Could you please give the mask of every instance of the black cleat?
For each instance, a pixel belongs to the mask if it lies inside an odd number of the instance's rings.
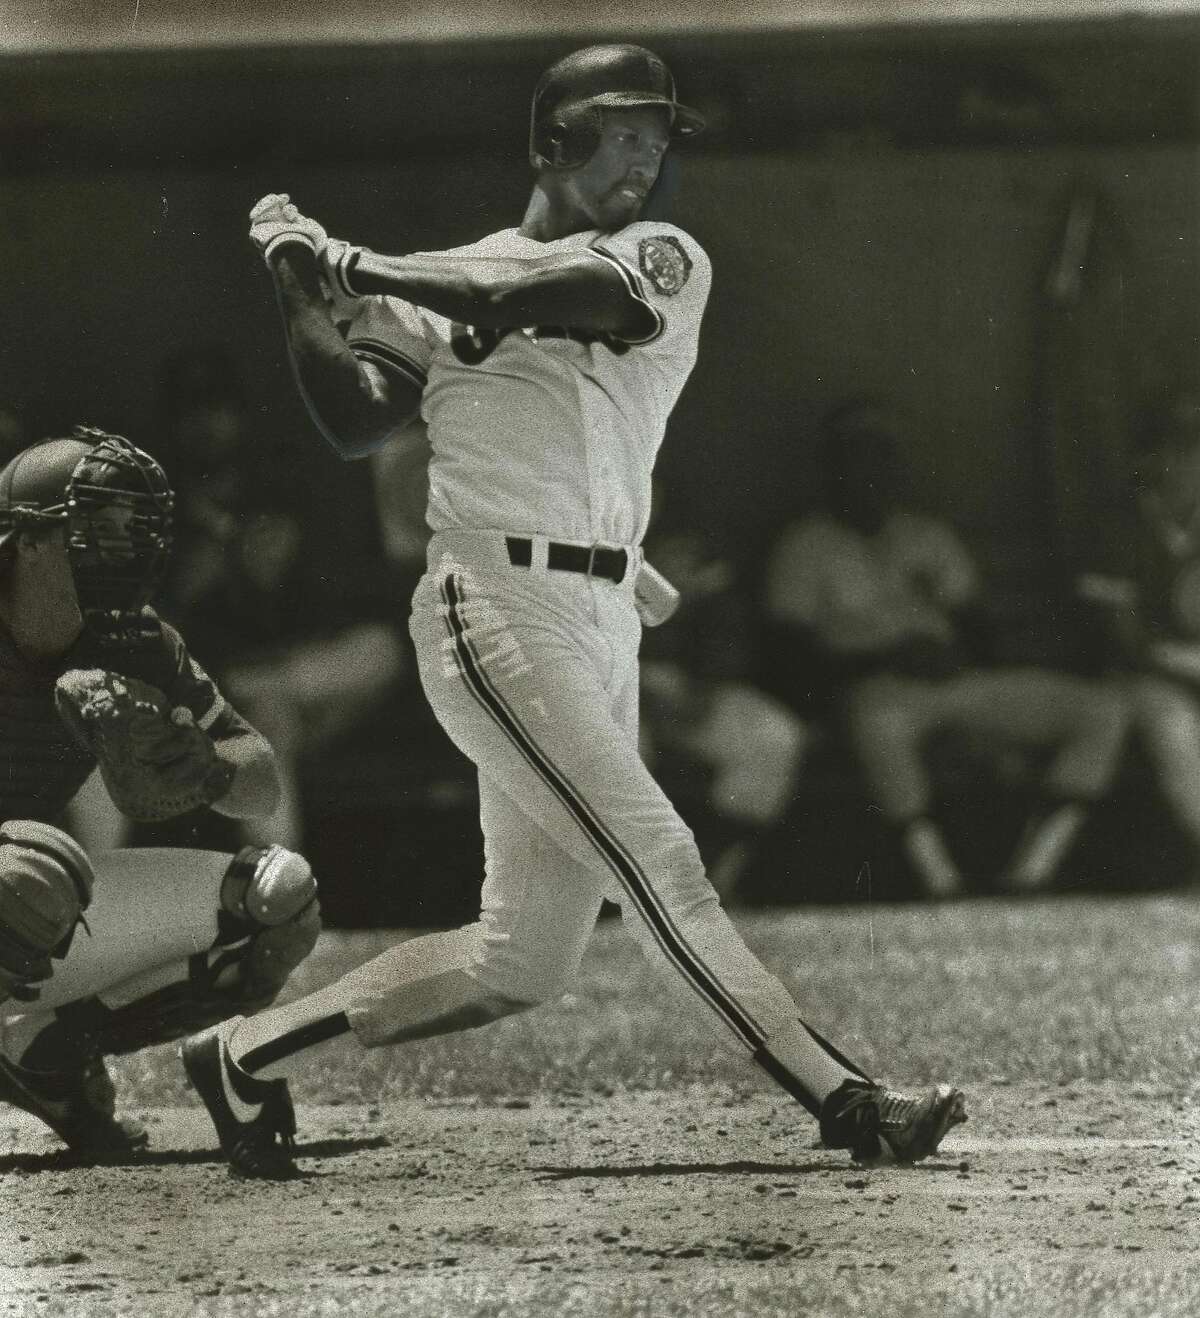
[[[0,1054],[0,1099],[37,1117],[58,1135],[73,1153],[88,1161],[118,1161],[136,1154],[148,1144],[148,1134],[139,1123],[115,1118],[115,1089],[101,1057],[92,1058],[74,1071],[37,1071],[21,1066]]]
[[[283,1180],[298,1175],[293,1156],[296,1125],[291,1097],[285,1079],[262,1081],[239,1068],[229,1055],[221,1025],[184,1040],[179,1051],[189,1080],[201,1098],[215,1126],[219,1141],[234,1174],[250,1179]],[[257,1114],[244,1120],[236,1116],[235,1105],[257,1107]]]
[[[849,1149],[855,1161],[866,1163],[892,1161],[909,1165],[933,1154],[950,1128],[967,1120],[964,1093],[944,1083],[917,1095],[907,1095],[868,1081],[848,1079],[824,1101],[820,1117],[821,1138],[825,1147]]]

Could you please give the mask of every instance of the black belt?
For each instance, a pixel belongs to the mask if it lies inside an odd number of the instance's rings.
[[[625,578],[628,562],[627,550],[619,548],[592,547],[549,542],[547,549],[547,567],[554,570],[566,571],[602,577],[619,584]],[[506,543],[510,562],[513,566],[530,567],[532,563],[532,540],[523,537],[507,536]]]

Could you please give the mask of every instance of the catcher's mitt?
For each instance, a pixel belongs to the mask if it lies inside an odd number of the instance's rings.
[[[146,682],[101,669],[73,670],[64,673],[56,683],[55,700],[59,714],[78,741],[95,755],[108,793],[122,814],[142,822],[171,818],[217,801],[228,788],[235,769],[219,758],[211,739],[196,723],[190,710],[182,706],[173,708],[163,692]]]

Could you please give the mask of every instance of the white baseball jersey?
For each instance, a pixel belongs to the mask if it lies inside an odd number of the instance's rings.
[[[588,230],[545,244],[506,229],[447,255],[534,259],[582,248],[611,263],[626,280],[630,293],[654,314],[651,333],[636,341],[562,327],[542,326],[512,331],[476,330],[386,294],[364,298],[346,337],[356,356],[401,371],[424,388],[422,411],[432,446],[428,519],[432,530],[496,530],[577,542],[637,545],[649,520],[652,469],[670,413],[696,359],[700,325],[712,278],[708,258],[692,237],[670,224],[641,220],[612,235]]]
[[[695,838],[640,759],[638,744],[639,617],[635,604],[636,571],[612,580],[539,562],[514,566],[504,535],[629,546],[636,552],[649,517],[652,469],[669,415],[693,365],[710,281],[709,260],[688,234],[665,223],[640,221],[612,235],[588,231],[544,245],[509,229],[456,252],[461,257],[535,258],[580,248],[613,265],[650,313],[650,331],[638,341],[545,326],[509,331],[475,331],[387,295],[364,298],[346,334],[357,357],[405,374],[420,386],[431,448],[428,569],[416,589],[409,623],[423,687],[442,728],[479,769],[480,817],[486,860],[479,921],[433,942],[410,940],[342,980],[340,1002],[360,1040],[374,1046],[429,1032],[429,1021],[481,1020],[562,994],[572,983],[604,900],[617,901],[649,956],[686,985],[696,1017],[759,1060],[813,1111],[849,1074],[806,1030],[786,989],[745,947],[708,880]]]

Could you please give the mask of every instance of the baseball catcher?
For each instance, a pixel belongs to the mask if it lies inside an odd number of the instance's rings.
[[[63,810],[96,767],[117,808],[135,820],[163,820],[207,807],[237,818],[271,813],[279,793],[271,747],[231,706],[151,603],[171,548],[173,494],[160,464],[122,437],[80,427],[71,437],[43,441],[17,455],[0,473],[0,1021],[0,1099],[35,1114],[81,1158],[129,1156],[147,1142],[144,1130],[115,1116],[115,1091],[104,1060],[268,1005],[316,941],[319,925],[314,879],[304,858],[281,847],[246,847],[236,855],[178,849],[118,850],[91,856],[60,826]]]

